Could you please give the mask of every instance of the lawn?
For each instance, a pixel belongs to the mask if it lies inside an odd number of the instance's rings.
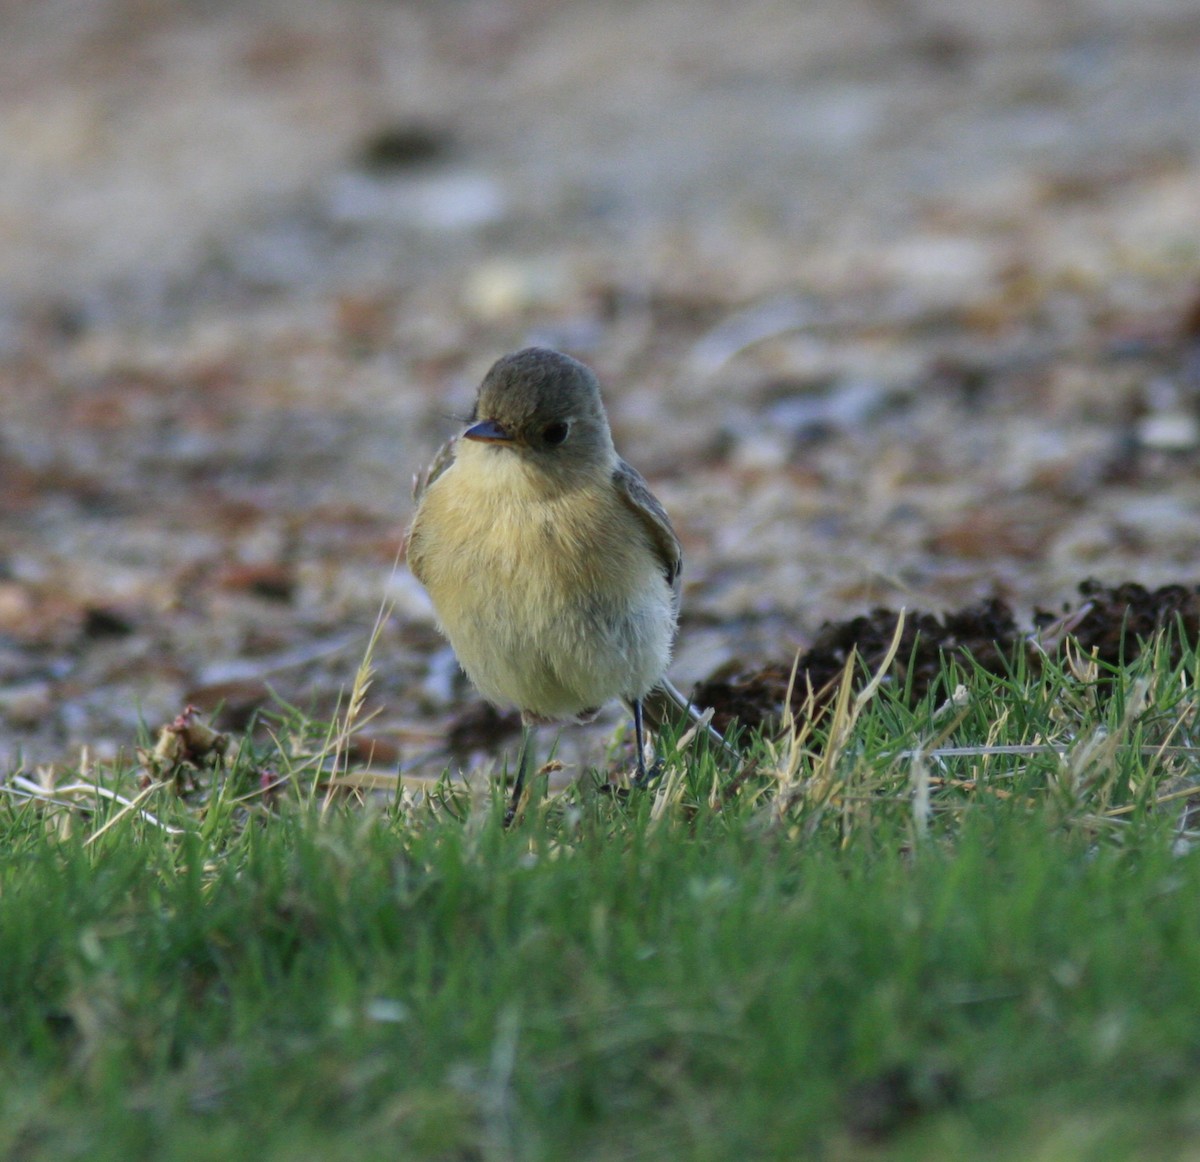
[[[535,791],[514,827],[503,828],[503,791],[482,774],[427,790],[359,791],[352,770],[331,781],[330,732],[292,713],[190,766],[140,756],[108,767],[10,777],[0,798],[0,1157],[16,1159],[745,1159],[749,1158],[1078,1159],[1194,1157],[1200,1134],[1200,869],[1187,810],[1196,769],[1196,653],[1162,639],[1131,666],[1110,670],[1071,653],[999,677],[953,665],[920,703],[904,697],[903,667],[845,685],[845,695],[763,737],[741,740],[757,764],[730,784],[729,760],[668,739],[658,789],[624,796],[590,771],[565,793]]]

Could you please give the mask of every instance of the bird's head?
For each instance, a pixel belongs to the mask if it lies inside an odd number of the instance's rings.
[[[518,454],[532,464],[557,476],[571,476],[611,470],[614,448],[596,377],[589,368],[569,356],[549,349],[533,347],[503,357],[492,366],[481,383],[470,427],[461,435],[463,439]]]

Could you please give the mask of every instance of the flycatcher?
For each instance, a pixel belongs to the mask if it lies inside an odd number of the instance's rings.
[[[418,503],[406,546],[409,568],[430,594],[440,623],[463,668],[486,700],[519,708],[525,728],[509,817],[517,807],[530,757],[532,727],[550,722],[587,720],[612,698],[621,698],[632,707],[637,747],[637,783],[646,783],[642,700],[659,685],[672,700],[688,704],[665,680],[677,622],[682,551],[667,515],[644,481],[615,451],[596,376],[582,363],[553,350],[530,347],[499,359],[483,378],[468,428],[443,447],[413,489]]]

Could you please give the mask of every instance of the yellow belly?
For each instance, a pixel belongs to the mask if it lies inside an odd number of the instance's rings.
[[[597,708],[614,697],[640,698],[658,683],[668,665],[675,626],[674,597],[640,521],[626,507],[606,480],[548,497],[517,476],[501,481],[483,479],[473,488],[474,472],[461,473],[457,463],[430,486],[421,503],[409,540],[409,566],[429,592],[441,624],[465,671],[486,698],[544,719],[569,718]]]

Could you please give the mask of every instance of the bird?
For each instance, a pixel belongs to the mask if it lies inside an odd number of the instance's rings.
[[[589,721],[609,700],[622,699],[632,711],[637,751],[635,786],[645,787],[652,777],[645,760],[644,707],[651,693],[697,713],[666,678],[678,623],[682,551],[668,515],[642,477],[615,449],[596,374],[584,364],[559,351],[530,346],[499,358],[484,376],[465,430],[442,446],[426,471],[414,480],[415,511],[407,536],[407,564],[431,599],[439,625],[467,675],[486,700],[521,711],[522,741],[507,819],[515,815],[531,760],[534,727],[551,723]]]

